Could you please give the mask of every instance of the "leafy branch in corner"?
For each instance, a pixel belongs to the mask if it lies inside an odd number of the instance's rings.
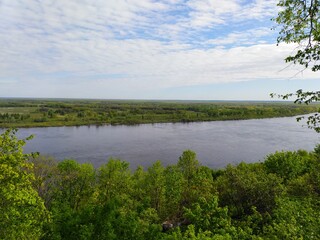
[[[290,93],[282,95],[280,94],[272,93],[269,95],[273,98],[277,97],[283,99],[283,100],[287,100],[292,97],[294,97],[297,99],[293,102],[296,104],[305,104],[307,105],[318,102],[320,101],[320,91],[303,91],[301,88],[294,93]],[[306,122],[309,128],[313,129],[317,132],[320,133],[320,107],[317,112],[307,117],[307,122]],[[305,117],[301,116],[296,118],[298,122],[305,118]]]
[[[288,44],[293,44],[297,46],[293,54],[285,58],[286,63],[298,64],[302,66],[306,69],[308,68],[315,72],[320,70],[320,4],[320,0],[279,0],[278,5],[280,10],[277,17],[272,19],[280,27],[277,42],[278,46],[281,42]],[[291,97],[295,97],[297,99],[293,103],[302,104],[310,104],[320,102],[320,91],[304,91],[300,89],[293,93],[281,95],[275,94],[269,94],[273,97],[277,97],[286,100]],[[320,108],[317,113],[309,116],[307,120],[308,127],[320,132]],[[300,117],[296,119],[300,120],[304,117]]]

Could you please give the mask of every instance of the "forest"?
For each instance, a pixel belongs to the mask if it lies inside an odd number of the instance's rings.
[[[193,150],[185,150],[174,165],[163,166],[161,161],[156,161],[147,169],[139,167],[133,171],[129,169],[129,163],[118,159],[110,159],[96,169],[89,163],[81,164],[70,158],[59,162],[52,158],[42,156],[36,153],[30,154],[23,153],[24,144],[33,137],[18,139],[16,135],[17,130],[7,129],[0,136],[0,239],[132,239],[177,240],[190,239],[194,240],[225,239],[320,239],[320,145],[315,146],[314,151],[308,152],[303,150],[283,152],[276,152],[267,156],[259,162],[248,164],[243,162],[237,165],[229,165],[222,169],[211,169],[201,164]]]
[[[16,129],[6,129],[0,136],[0,239],[107,239],[189,240],[262,239],[320,239],[320,145],[316,145],[313,151],[308,152],[304,150],[275,152],[256,163],[242,163],[235,165],[229,165],[222,169],[212,169],[202,165],[192,150],[185,150],[177,160],[176,164],[165,166],[158,160],[145,170],[141,167],[131,171],[129,163],[120,159],[109,159],[97,169],[90,163],[79,163],[72,158],[61,161],[35,153],[27,154],[23,151],[25,143],[33,137],[18,139]],[[232,120],[292,116],[313,113],[307,124],[320,133],[319,105],[320,95],[319,90],[307,91],[301,89],[294,93],[279,95],[280,98],[296,97],[295,103],[307,103],[298,105],[285,102],[221,102],[82,100],[18,99],[0,99],[0,128],[17,127],[33,127],[116,124],[136,124],[145,123]],[[302,1],[290,0],[279,0],[275,12],[279,11],[278,16],[271,19],[280,27],[277,43],[294,44],[295,48],[285,59],[286,63],[298,64],[305,68],[316,72],[320,70],[320,50],[319,0]],[[263,15],[264,8],[259,6],[252,14]],[[234,7],[241,15],[243,8]],[[77,25],[81,26],[81,19],[76,18]],[[28,26],[27,21],[16,26]],[[49,30],[43,35],[51,35]],[[35,27],[30,33],[37,32]],[[60,23],[55,20],[55,26]]]
[[[221,120],[231,120],[252,119],[294,116],[317,112],[319,108],[319,104],[295,104],[287,102],[253,102],[237,101],[233,102],[223,101],[168,101],[124,100],[88,100],[66,99],[62,100],[52,99],[0,99],[0,128],[9,127],[38,127],[61,126],[96,125],[113,124],[111,125],[123,124],[127,125],[149,123],[176,122],[210,121]]]

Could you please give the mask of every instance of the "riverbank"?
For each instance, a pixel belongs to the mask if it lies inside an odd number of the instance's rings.
[[[98,125],[130,125],[154,123],[200,122],[211,121],[236,120],[256,119],[280,117],[288,117],[312,113],[318,111],[319,105],[297,105],[286,102],[215,102],[181,101],[154,101],[86,100],[66,100],[20,99],[0,99],[0,128],[17,127],[17,128],[67,126]]]

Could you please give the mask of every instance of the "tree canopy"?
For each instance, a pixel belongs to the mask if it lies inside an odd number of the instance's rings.
[[[16,130],[6,130],[0,137],[0,213],[0,239],[38,239],[42,234],[42,224],[46,221],[48,216],[44,204],[43,200],[39,197],[37,192],[33,189],[34,175],[31,170],[33,169],[33,164],[27,161],[31,154],[23,154],[23,147],[25,144],[25,140],[20,140],[15,136]]]
[[[180,240],[195,239],[320,239],[319,223],[320,204],[320,144],[312,152],[300,151],[293,152],[278,152],[267,156],[264,162],[247,164],[243,163],[217,170],[202,166],[194,151],[187,150],[182,153],[176,164],[165,166],[158,160],[145,170],[139,166],[135,171],[131,170],[129,163],[118,159],[110,159],[96,169],[89,163],[79,163],[71,158],[60,161],[42,156],[38,157],[23,153],[24,140],[16,138],[16,131],[6,130],[0,137],[0,239],[121,239]]]

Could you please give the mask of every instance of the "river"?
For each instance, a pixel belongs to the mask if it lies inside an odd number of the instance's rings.
[[[297,122],[293,116],[289,118],[279,118],[252,120],[182,123],[146,124],[130,126],[91,126],[69,127],[27,128],[21,128],[18,132],[18,137],[25,137],[33,134],[34,138],[25,145],[25,152],[37,151],[44,155],[52,156],[59,160],[66,159],[75,159],[81,163],[90,162],[96,167],[106,162],[110,157],[119,158],[129,162],[132,170],[140,165],[147,167],[157,160],[161,160],[164,165],[175,164],[184,150],[189,149],[195,151],[201,164],[214,168],[225,167],[228,163],[235,164],[242,161],[249,162],[263,161],[267,154],[283,150],[296,150],[300,149],[311,150],[320,142],[320,135]]]

